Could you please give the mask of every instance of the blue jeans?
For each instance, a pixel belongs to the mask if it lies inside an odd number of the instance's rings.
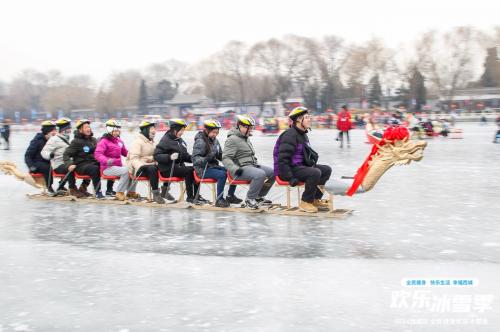
[[[222,198],[223,198],[224,187],[227,179],[226,169],[223,167],[210,167],[212,168],[207,168],[205,174],[205,178],[209,178],[216,179],[217,181],[217,197]],[[235,192],[236,188],[236,185],[232,185],[229,187],[228,194],[229,196],[233,196]]]

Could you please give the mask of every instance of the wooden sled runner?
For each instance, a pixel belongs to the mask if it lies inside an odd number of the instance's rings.
[[[127,205],[163,209],[191,209],[205,211],[237,213],[249,213],[260,214],[315,217],[319,218],[340,219],[345,218],[351,214],[354,210],[342,209],[336,209],[332,211],[325,210],[314,213],[309,213],[298,210],[296,207],[288,208],[279,204],[275,204],[255,210],[243,207],[236,207],[222,208],[211,205],[195,205],[184,202],[161,204],[150,202],[146,200],[142,201],[135,201],[131,200],[125,201],[121,201],[109,199],[102,199],[102,200],[91,198],[78,199],[73,196],[60,196],[52,197],[41,193],[39,194],[27,194],[27,198],[35,200],[61,202],[70,202],[78,204],[122,205]]]

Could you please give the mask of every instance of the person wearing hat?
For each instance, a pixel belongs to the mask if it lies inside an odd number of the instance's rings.
[[[42,121],[41,128],[41,132],[37,133],[30,143],[25,153],[25,163],[29,169],[30,173],[42,173],[44,177],[47,188],[49,193],[53,194],[52,184],[51,169],[49,161],[48,161],[42,157],[41,152],[44,147],[49,139],[49,138],[57,134],[56,128],[56,124],[52,121]]]
[[[192,156],[193,160],[193,166],[200,179],[205,171],[204,178],[212,178],[217,180],[217,200],[215,204],[218,207],[228,207],[232,204],[238,204],[243,201],[235,196],[236,185],[230,185],[227,198],[224,200],[224,189],[227,178],[227,171],[225,167],[219,165],[219,161],[222,161],[222,149],[217,138],[221,125],[218,120],[206,120],[204,123],[204,129],[198,132],[195,137]]]
[[[319,207],[328,207],[327,203],[321,200],[323,193],[318,189],[318,185],[324,185],[331,176],[332,170],[330,166],[317,164],[319,155],[314,151],[310,145],[307,133],[311,127],[311,117],[307,108],[303,107],[297,107],[290,112],[289,117],[292,122],[291,126],[279,136],[273,151],[274,167],[274,174],[289,183],[293,187],[301,181],[305,182],[305,188],[299,205],[299,209],[306,212],[317,212]]]
[[[249,116],[245,115],[236,115],[236,127],[230,130],[226,139],[222,157],[222,161],[225,167],[229,170],[230,174],[234,179],[249,180],[250,184],[245,201],[246,206],[252,209],[257,209],[260,204],[271,204],[271,202],[265,198],[275,181],[272,168],[258,163],[253,146],[250,141],[251,132],[255,125],[255,120]]]
[[[348,109],[348,105],[344,105],[343,104],[342,109],[338,115],[337,122],[337,128],[339,131],[338,139],[340,142],[340,148],[343,148],[344,135],[345,133],[346,137],[348,147],[350,147],[350,142],[349,131],[352,127],[351,119],[351,115]]]
[[[143,176],[148,178],[153,194],[153,201],[159,204],[165,204],[165,200],[161,196],[158,188],[159,184],[158,169],[157,164],[154,159],[153,155],[155,148],[155,144],[154,140],[156,133],[155,123],[148,121],[142,121],[139,126],[140,132],[136,137],[130,148],[127,160],[130,173],[135,175],[136,177]],[[126,197],[136,199],[140,198],[140,194],[130,189],[129,190]]]
[[[101,191],[101,183],[99,162],[95,159],[94,154],[97,143],[97,139],[93,137],[93,133],[90,126],[90,120],[86,119],[76,121],[76,130],[74,136],[74,138],[64,152],[63,157],[64,162],[70,172],[74,171],[79,174],[90,176],[95,192],[95,198],[100,199],[105,198]],[[87,196],[87,185],[83,182],[80,190]]]
[[[123,166],[121,157],[127,157],[128,151],[124,143],[120,137],[120,131],[121,125],[115,119],[110,119],[105,123],[106,131],[98,142],[95,152],[95,158],[99,161],[101,172],[106,176],[118,176],[120,177],[115,198],[121,201],[127,200],[125,194],[128,191],[135,192],[137,182],[132,182],[129,176],[128,167]],[[105,192],[108,196],[109,189]]]
[[[164,135],[156,147],[154,153],[154,158],[158,163],[158,167],[162,176],[167,177],[180,177],[184,178],[186,186],[186,201],[190,203],[201,204],[209,202],[199,194],[199,185],[195,182],[193,173],[194,167],[185,165],[185,163],[193,163],[192,157],[187,150],[187,144],[181,137],[184,133],[187,123],[182,119],[171,119],[169,122],[169,129]]]
[[[50,161],[52,169],[57,173],[62,174],[68,174],[68,169],[63,160],[63,155],[65,151],[70,144],[70,136],[72,129],[71,124],[71,120],[67,118],[60,118],[55,123],[59,132],[55,135],[50,137],[41,152],[43,158]],[[69,184],[70,194],[78,198],[81,198],[85,196],[82,192],[78,191],[74,174],[72,172],[67,175],[67,180]],[[64,190],[64,183],[59,183],[59,190]]]

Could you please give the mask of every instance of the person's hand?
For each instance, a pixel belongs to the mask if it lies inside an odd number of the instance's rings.
[[[107,162],[107,166],[112,166],[113,164],[113,159],[108,159]]]
[[[68,171],[71,172],[75,170],[76,169],[76,165],[71,165],[68,167]]]
[[[240,168],[236,170],[235,173],[236,176],[239,177],[243,174],[243,168]]]
[[[214,151],[210,152],[209,154],[207,154],[206,158],[209,162],[210,161],[216,160],[216,153]]]
[[[170,157],[171,160],[177,160],[179,157],[179,153],[176,152],[176,153],[171,154]]]
[[[293,187],[297,186],[299,184],[299,180],[295,178],[291,178],[289,181],[290,186]]]
[[[37,171],[37,167],[35,166],[31,166],[30,168],[29,166],[29,170],[31,173],[35,173]]]

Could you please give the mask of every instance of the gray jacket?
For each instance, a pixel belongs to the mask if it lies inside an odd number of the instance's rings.
[[[56,135],[51,137],[47,142],[43,148],[41,152],[41,156],[46,160],[50,160],[52,169],[55,169],[64,163],[63,159],[63,155],[66,149],[69,145],[69,136],[65,137],[65,136],[61,134]]]
[[[192,157],[195,170],[199,177],[202,177],[206,164],[207,168],[220,166],[218,160],[222,160],[222,149],[216,137],[213,141],[208,139],[203,131],[201,131],[196,134],[193,149]],[[210,145],[210,154],[208,151],[207,144],[207,140]]]
[[[229,131],[225,143],[222,157],[222,161],[224,165],[229,171],[233,178],[237,169],[241,167],[246,166],[252,165],[253,166],[257,165],[257,159],[255,156],[255,151],[248,137],[241,134],[238,128],[234,128]]]

